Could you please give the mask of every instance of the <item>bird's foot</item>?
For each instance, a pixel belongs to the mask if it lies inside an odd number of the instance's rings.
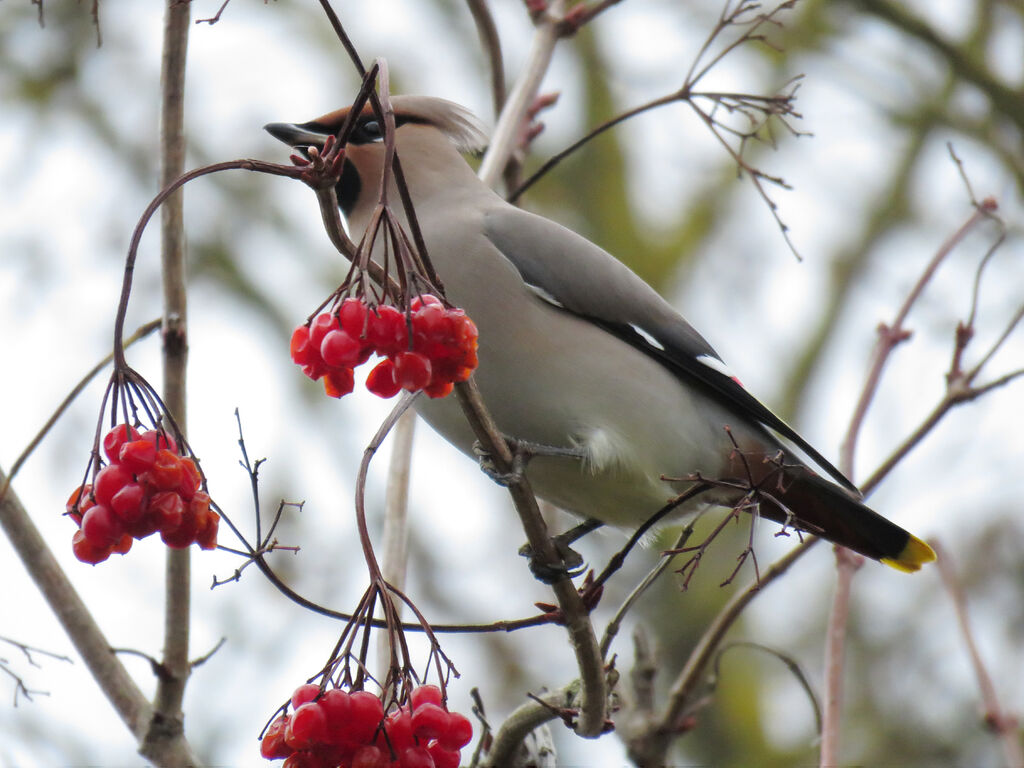
[[[554,564],[540,559],[527,542],[518,550],[521,556],[528,558],[529,567],[535,578],[544,583],[550,584],[563,576],[574,578],[585,572],[586,564],[582,556],[569,545],[586,534],[604,525],[599,521],[591,517],[573,528],[551,539],[559,559]]]
[[[490,452],[478,441],[474,443],[473,450],[478,459],[481,470],[497,484],[507,486],[521,479],[528,463],[532,458],[539,456],[571,458],[584,460],[584,455],[579,448],[547,445],[504,436],[512,454],[512,471],[502,471],[498,469]]]

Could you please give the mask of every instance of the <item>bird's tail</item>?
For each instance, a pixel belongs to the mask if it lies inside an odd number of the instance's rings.
[[[765,487],[760,503],[760,515],[814,534],[905,572],[916,572],[924,564],[936,559],[935,553],[926,543],[875,512],[841,488],[803,467],[786,467],[780,483]]]

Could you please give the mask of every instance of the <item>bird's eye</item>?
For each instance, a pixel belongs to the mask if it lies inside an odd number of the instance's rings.
[[[383,139],[383,128],[377,120],[368,120],[361,125],[361,133],[365,140],[370,141],[379,141]]]

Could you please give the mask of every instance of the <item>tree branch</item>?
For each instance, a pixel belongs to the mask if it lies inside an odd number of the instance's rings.
[[[532,550],[543,563],[559,563],[560,558],[551,539],[528,480],[523,473],[514,474],[513,457],[505,440],[482,401],[474,381],[470,380],[455,387],[463,410],[477,438],[491,457],[498,471],[513,477],[508,488]],[[581,736],[595,738],[604,731],[606,700],[604,670],[597,638],[588,613],[579,593],[568,576],[563,574],[552,585],[579,668],[581,689],[580,717],[577,731]]]
[[[145,739],[154,715],[152,707],[125,668],[113,653],[105,636],[37,529],[13,489],[9,490],[0,503],[0,524],[26,569],[104,694],[128,728],[140,743]],[[161,742],[158,750],[146,756],[157,765],[178,768],[182,766],[199,765],[198,759],[180,732],[173,738]],[[0,469],[0,483],[6,483],[6,474]]]
[[[1024,754],[1016,718],[1003,711],[993,681],[982,660],[969,621],[966,596],[959,582],[950,556],[938,540],[933,539],[928,542],[935,552],[940,575],[953,604],[959,628],[964,639],[977,681],[985,711],[984,720],[999,739],[1008,768],[1024,767]]]
[[[500,116],[507,96],[504,69],[504,65],[500,37],[494,19],[487,5],[487,0],[467,0],[467,5],[475,23],[481,40],[481,44],[488,60],[491,77],[491,86],[494,115]]]
[[[545,13],[539,15],[533,41],[523,69],[506,101],[489,146],[478,172],[481,179],[492,188],[497,184],[515,148],[520,127],[527,114],[549,65],[555,47],[560,37],[560,18],[564,9],[565,0],[553,0]]]
[[[189,657],[190,611],[190,549],[169,549],[166,555],[164,637],[162,669],[167,673],[158,677],[151,726],[140,751],[146,757],[162,749],[162,743],[180,738],[183,731],[182,702],[191,667]],[[161,256],[164,299],[163,338],[163,401],[182,434],[186,434],[186,373],[188,346],[187,337],[185,258],[185,239],[183,217],[183,192],[179,189],[168,197],[162,208],[161,231]],[[185,156],[184,117],[185,70],[190,19],[190,4],[167,0],[165,16],[161,79],[160,188],[165,187],[183,173]]]

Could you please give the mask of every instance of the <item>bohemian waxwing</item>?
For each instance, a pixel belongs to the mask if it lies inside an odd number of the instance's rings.
[[[928,545],[860,503],[858,490],[801,437],[742,387],[706,340],[642,279],[599,247],[558,224],[509,204],[481,181],[459,153],[482,149],[486,139],[476,119],[464,107],[436,98],[395,95],[396,147],[429,255],[444,284],[449,301],[466,311],[479,328],[479,366],[474,375],[486,404],[506,436],[578,455],[536,455],[525,470],[535,491],[542,498],[577,515],[635,529],[690,483],[662,480],[699,473],[700,477],[763,487],[759,515],[823,537],[904,571],[915,571],[935,557]],[[357,242],[377,202],[385,153],[381,125],[367,107],[351,133],[336,197]],[[466,454],[473,455],[474,437],[454,398],[420,398],[416,410],[443,436]],[[349,110],[343,109],[302,124],[267,124],[270,135],[300,150],[317,145],[340,130]],[[688,506],[711,502],[732,506],[745,492],[717,487]],[[790,446],[795,446],[836,482],[830,482],[809,469]]]

